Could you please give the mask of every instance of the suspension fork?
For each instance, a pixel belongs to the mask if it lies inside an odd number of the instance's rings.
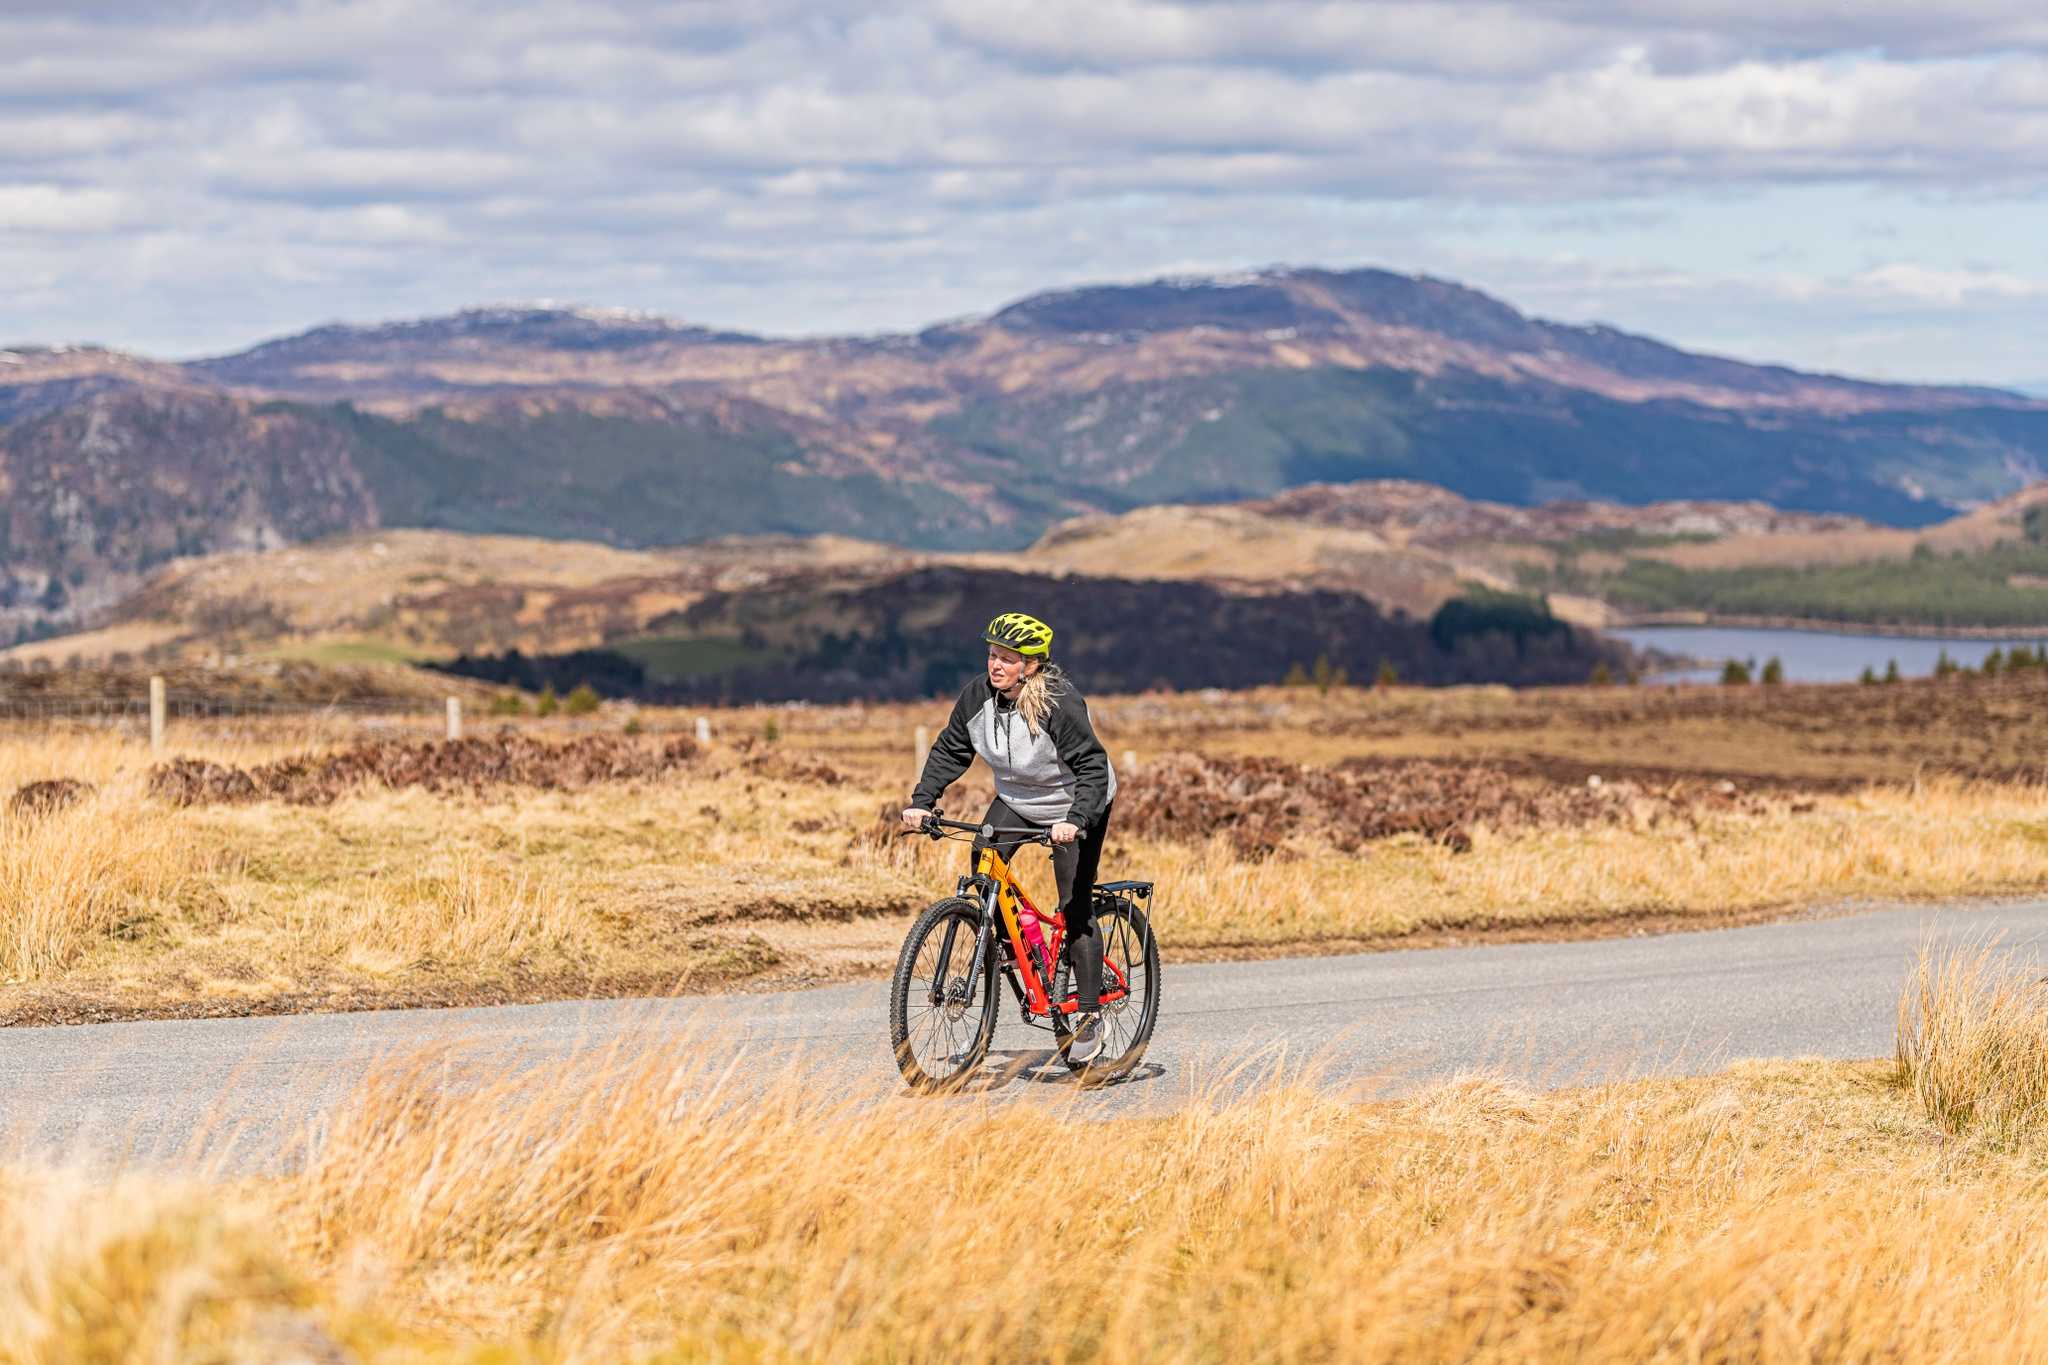
[[[936,1009],[945,1003],[946,983],[954,944],[959,925],[957,917],[949,915],[946,921],[938,969],[934,974],[930,992],[930,1005]],[[978,965],[979,955],[978,948],[974,965]]]
[[[971,998],[974,982],[981,972],[991,941],[990,919],[993,891],[989,889],[983,898],[982,912],[978,922],[975,946],[965,977]],[[939,968],[935,973],[929,999],[932,1006],[937,1007],[944,1003],[947,975],[960,922],[956,917],[948,917],[942,941]],[[955,894],[963,896],[980,877],[962,877]]]
[[[974,984],[986,970],[984,964],[994,951],[992,922],[985,909],[978,923],[974,954],[971,965],[970,994]]]

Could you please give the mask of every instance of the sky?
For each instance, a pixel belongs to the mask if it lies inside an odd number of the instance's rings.
[[[173,359],[222,353],[325,322],[385,320],[540,299],[648,310],[703,324],[785,335],[883,332],[982,312],[1043,288],[1284,264],[1386,268],[1459,280],[1548,319],[1605,322],[1701,350],[1878,378],[2048,385],[2048,4],[1997,0],[1719,0],[1245,4],[1205,0],[916,0],[912,3],[639,3],[635,0],[0,0],[0,344],[102,343]]]

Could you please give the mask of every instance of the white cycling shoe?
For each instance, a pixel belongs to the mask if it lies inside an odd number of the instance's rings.
[[[1076,1012],[1074,1028],[1070,1040],[1067,1054],[1070,1061],[1084,1064],[1095,1060],[1102,1051],[1102,1030],[1100,1012]]]

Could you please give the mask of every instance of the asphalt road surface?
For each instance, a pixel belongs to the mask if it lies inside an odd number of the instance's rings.
[[[1992,942],[2022,970],[2038,969],[2048,931],[2048,901],[1946,910],[1907,909],[1718,931],[1572,943],[1475,947],[1175,967],[1168,933],[1160,1021],[1144,1064],[1131,1080],[1078,1099],[1102,1115],[1165,1110],[1200,1092],[1268,1084],[1275,1073],[1310,1068],[1321,1084],[1359,1094],[1394,1093],[1429,1079],[1481,1068],[1547,1087],[1658,1073],[1699,1073],[1747,1057],[1870,1057],[1891,1053],[1899,988],[1922,944]],[[899,1092],[885,1038],[885,984],[870,982],[787,994],[0,1030],[0,1155],[104,1162],[198,1160],[217,1170],[268,1166],[334,1111],[376,1061],[428,1044],[455,1042],[494,1065],[516,1068],[562,1058],[620,1038],[726,1059],[739,1051],[747,1075],[785,1076],[798,1067],[845,1091]],[[1006,1002],[984,1087],[1004,1100],[1067,1097],[1073,1088],[1046,1045],[1049,1035],[1024,1027]]]

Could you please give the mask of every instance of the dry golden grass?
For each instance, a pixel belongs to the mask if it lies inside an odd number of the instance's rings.
[[[948,891],[965,858],[960,846],[876,840],[879,811],[902,800],[911,765],[907,732],[933,708],[875,707],[719,713],[713,757],[673,777],[552,792],[507,788],[448,795],[367,787],[323,808],[271,803],[175,808],[147,796],[148,750],[138,739],[89,730],[0,734],[0,799],[26,781],[73,776],[98,788],[84,805],[41,818],[0,816],[0,1017],[19,1022],[93,1017],[459,1003],[796,984],[886,972],[912,911]],[[1168,956],[1299,951],[1484,937],[1560,936],[1717,923],[1834,901],[2018,894],[2048,887],[2048,793],[2031,784],[1932,779],[1800,797],[1789,794],[1673,819],[1618,795],[1612,826],[1509,832],[1475,828],[1469,854],[1407,836],[1348,853],[1304,836],[1269,858],[1247,858],[1196,831],[1183,842],[1113,832],[1107,871],[1156,880],[1155,921]],[[1142,745],[1126,783],[1145,782],[1146,753],[1251,747],[1315,760],[1359,752],[1473,752],[1473,746],[1560,744],[1574,734],[1603,754],[1685,758],[1683,745],[1649,746],[1693,721],[1617,689],[1542,694],[1271,691],[1219,698],[1109,698],[1097,707],[1113,750]],[[332,719],[176,728],[178,751],[245,766],[342,742],[354,732]],[[1749,761],[1790,763],[1759,711]],[[826,761],[844,776],[836,785],[807,778],[783,760]],[[1034,892],[1052,891],[1042,857],[1020,862]],[[617,716],[533,726],[544,732],[619,725]],[[1926,726],[1917,742],[1940,745],[1940,726]],[[757,739],[771,719],[782,738]]]
[[[1907,784],[1933,774],[2048,781],[2038,737],[2039,718],[2048,704],[2048,678],[2037,671],[1995,680],[1921,680],[1893,686],[1813,685],[1730,687],[1588,687],[1511,690],[1504,687],[1337,689],[1322,697],[1311,688],[1266,688],[1224,694],[1110,699],[1093,709],[1105,716],[1111,750],[1192,749],[1324,763],[1365,756],[1464,758],[1528,765],[1560,777],[1645,772],[1663,783],[1679,779],[1732,779],[1739,784]]]
[[[508,1079],[439,1053],[394,1064],[340,1112],[297,1172],[221,1188],[142,1174],[0,1173],[0,1360],[1097,1360],[2004,1360],[2048,1357],[2041,1222],[2048,1217],[2048,998],[1967,950],[1929,957],[1903,999],[1896,1062],[1744,1064],[1718,1076],[1540,1095],[1474,1076],[1395,1102],[1348,1103],[1299,1078],[1250,1095],[1219,1087],[1170,1117],[1101,1124],[1085,1096],[1017,1107],[846,1093],[794,1069],[718,1077],[724,1058],[619,1044]],[[785,734],[854,776],[839,787],[775,779],[730,745],[706,772],[618,787],[446,797],[371,789],[327,807],[163,808],[143,796],[140,745],[88,734],[0,740],[0,784],[71,775],[99,785],[87,804],[48,818],[0,822],[8,991],[127,979],[135,997],[291,1001],[309,984],[516,991],[565,962],[597,974],[653,962],[682,982],[752,931],[803,944],[823,920],[885,957],[904,921],[875,907],[930,899],[958,869],[958,849],[872,840],[876,810],[909,765],[898,730],[911,711],[778,713]],[[1524,930],[1654,911],[1683,916],[1852,895],[1961,894],[2048,886],[2048,812],[2036,787],[1930,779],[1678,823],[1479,837],[1470,855],[1397,840],[1352,857],[1311,844],[1250,864],[1218,844],[1118,843],[1112,861],[1160,880],[1164,948]],[[206,751],[244,764],[305,747],[309,734],[208,741]],[[1110,702],[1138,743],[1161,743],[1134,702]],[[1451,696],[1441,705],[1495,715],[1498,699]]]
[[[1912,980],[1899,1003],[1897,1062],[1899,1073],[1929,1115],[1949,1134],[1977,1134],[2002,1147],[2014,1147],[2039,1130],[2048,1116],[2048,997],[2041,979],[2022,978],[1987,945],[1972,948],[1930,947],[1924,950]]]
[[[1411,836],[1384,842],[1360,857],[1323,850],[1267,862],[1239,860],[1220,846],[1140,845],[1132,861],[1171,890],[1158,917],[1170,943],[1193,946],[1309,944],[1324,938],[1384,941],[1443,934],[1483,935],[1547,929],[1562,932],[1645,919],[1713,921],[1757,911],[1842,900],[1979,896],[2036,890],[2048,884],[2048,795],[2036,789],[1941,783],[1913,792],[1886,788],[1814,800],[1812,810],[1795,813],[1779,802],[1764,815],[1703,816],[1698,826],[1618,827],[1481,836],[1469,855]]]
[[[0,1184],[0,1359],[725,1360],[1544,1360],[1614,1361],[2013,1360],[2047,1353],[2044,1150],[2028,1130],[2006,1145],[1949,1136],[1922,1108],[1908,1065],[1744,1062],[1719,1075],[1541,1095],[1475,1075],[1394,1102],[1346,1103],[1297,1080],[1250,1093],[1211,1091],[1170,1117],[1100,1123],[1085,1098],[1016,1106],[847,1094],[794,1072],[764,1086],[677,1057],[616,1044],[511,1080],[469,1070],[458,1054],[416,1056],[373,1078],[293,1175],[221,1189],[132,1176],[99,1186],[76,1176],[18,1173]],[[1931,1007],[1942,1017],[1978,1008],[1939,979]],[[1979,1068],[1994,1090],[2011,1073]]]
[[[1168,949],[1309,946],[1330,941],[1386,943],[1441,935],[1587,931],[1643,919],[1715,921],[1765,910],[1833,901],[1999,895],[2048,887],[2048,789],[1939,780],[1906,789],[1873,788],[1849,794],[1761,803],[1761,813],[1701,814],[1694,822],[1633,820],[1612,826],[1498,834],[1481,828],[1469,854],[1417,836],[1398,836],[1351,855],[1309,840],[1272,858],[1245,859],[1220,840],[1189,844],[1152,839],[1115,839],[1107,868],[1155,879],[1162,890],[1153,917]],[[889,855],[895,865],[916,867],[908,886],[936,887],[956,873],[959,849],[915,841]],[[1028,874],[1038,860],[1019,859]]]
[[[0,651],[0,657],[10,662],[26,665],[40,661],[61,666],[70,660],[104,660],[120,655],[136,656],[175,640],[184,632],[178,624],[156,621],[137,621],[72,633],[46,640],[17,644]]]

